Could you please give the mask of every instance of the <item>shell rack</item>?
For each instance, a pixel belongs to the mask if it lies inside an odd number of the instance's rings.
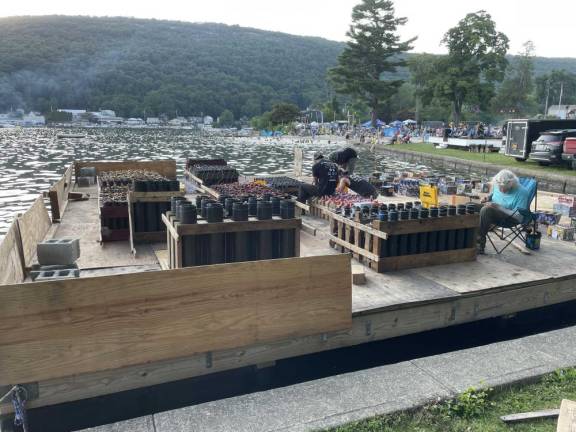
[[[166,229],[161,216],[170,209],[170,201],[173,196],[184,196],[184,192],[177,191],[137,192],[129,191],[128,196],[130,243],[132,253],[136,254],[135,244],[138,242],[162,242],[166,237]]]
[[[161,216],[163,221],[167,228],[167,234],[169,265],[170,269],[195,266],[237,262],[297,257],[300,255],[300,239],[301,219],[282,219],[276,216],[267,220],[259,220],[251,216],[248,221],[233,221],[225,218],[223,222],[209,223],[199,216],[196,224],[181,224],[170,211]]]
[[[343,252],[351,252],[354,258],[369,265],[372,269],[380,273],[390,271],[434,265],[471,261],[476,259],[476,241],[479,218],[479,214],[470,214],[424,219],[401,220],[394,222],[374,220],[367,224],[344,217],[324,208],[324,214],[329,216],[330,230],[329,238],[332,244]]]
[[[128,205],[126,201],[112,202],[102,202],[100,193],[98,193],[98,204],[100,219],[100,242],[119,241],[129,240],[130,236],[129,221],[129,216]],[[102,186],[98,176],[98,189],[101,190]]]
[[[305,185],[306,183],[290,177],[286,176],[274,176],[270,177],[256,177],[254,180],[258,182],[263,182],[267,186],[279,191],[293,195],[297,194],[301,185]]]

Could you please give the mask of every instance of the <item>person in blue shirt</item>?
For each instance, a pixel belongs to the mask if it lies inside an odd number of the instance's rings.
[[[484,253],[487,233],[491,230],[494,225],[499,225],[505,222],[511,218],[515,219],[518,223],[522,222],[523,216],[516,210],[521,209],[528,209],[530,196],[528,190],[521,185],[516,175],[509,170],[502,170],[495,175],[492,181],[492,193],[483,201],[484,205],[480,211],[480,229],[478,243],[478,253]]]

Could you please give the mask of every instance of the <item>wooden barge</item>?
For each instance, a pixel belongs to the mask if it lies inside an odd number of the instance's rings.
[[[96,186],[80,188],[73,184],[74,173],[82,166],[95,166],[98,170],[121,169],[134,166],[134,162],[76,162],[49,191],[51,219],[42,197],[25,213],[17,217],[0,246],[0,395],[18,383],[29,389],[28,409],[124,391],[251,365],[272,365],[276,360],[410,334],[505,315],[576,299],[576,270],[574,266],[574,245],[543,239],[541,251],[528,256],[510,247],[504,254],[481,256],[469,261],[379,273],[365,266],[366,284],[352,284],[351,253],[341,253],[328,245],[333,236],[330,220],[313,216],[303,216],[297,257],[162,270],[168,260],[166,240],[179,235],[177,229],[164,234],[162,241],[138,244],[130,242],[101,243]],[[80,278],[43,282],[31,282],[28,273],[35,261],[35,244],[47,238],[81,238]],[[175,171],[175,161],[137,162],[138,168]],[[68,199],[70,192],[90,193],[89,199],[76,201]],[[12,407],[8,404],[0,406],[2,414],[10,414]]]

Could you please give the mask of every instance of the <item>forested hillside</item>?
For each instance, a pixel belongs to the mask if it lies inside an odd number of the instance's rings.
[[[317,38],[305,37],[218,24],[199,24],[126,18],[103,18],[47,16],[0,18],[0,111],[19,107],[47,112],[50,108],[113,109],[121,116],[149,116],[163,114],[170,116],[208,114],[216,116],[226,109],[232,110],[236,118],[261,114],[277,102],[293,102],[302,108],[328,100],[330,94],[326,81],[326,71],[335,64],[344,44]],[[536,58],[534,63],[536,76],[554,69],[564,69],[576,73],[576,59],[556,59]],[[407,79],[407,69],[398,72]]]
[[[343,45],[318,38],[304,37],[217,24],[198,24],[125,18],[101,18],[49,16],[45,17],[20,17],[0,19],[0,110],[23,106],[30,109],[47,110],[51,107],[113,109],[123,116],[138,116],[165,113],[169,115],[219,114],[225,109],[231,109],[236,117],[257,115],[268,109],[277,101],[291,101],[302,107],[327,98],[326,70],[334,64]]]

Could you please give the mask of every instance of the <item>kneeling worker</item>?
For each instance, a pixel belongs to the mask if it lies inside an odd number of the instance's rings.
[[[360,177],[355,175],[351,175],[342,178],[339,183],[337,190],[339,192],[345,192],[347,187],[348,188],[364,198],[369,198],[376,199],[378,196],[378,191],[371,183],[364,179]]]
[[[500,225],[506,222],[511,218],[517,222],[522,224],[524,217],[518,211],[519,209],[528,210],[530,203],[529,191],[523,186],[520,183],[517,176],[512,172],[508,170],[502,170],[495,175],[492,181],[492,190],[490,195],[483,201],[484,205],[480,211],[480,230],[478,242],[478,253],[484,253],[487,235],[494,225]]]
[[[310,184],[300,186],[298,200],[300,202],[305,204],[309,197],[319,196],[324,196],[333,195],[336,189],[338,182],[338,168],[336,164],[324,159],[324,157],[320,152],[314,153],[314,164],[312,168],[313,180],[313,185],[308,185]]]
[[[341,150],[334,152],[329,155],[329,159],[340,167],[344,174],[351,175],[353,174],[358,156],[357,152],[352,148],[348,147]]]

